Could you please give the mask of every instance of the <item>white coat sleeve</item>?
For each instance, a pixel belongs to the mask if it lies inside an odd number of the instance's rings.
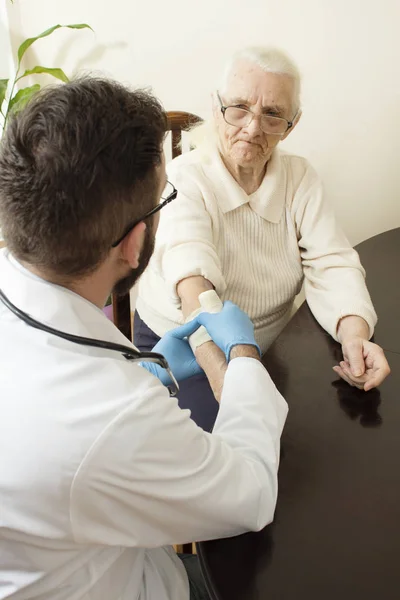
[[[199,183],[191,173],[189,167],[175,168],[170,167],[168,177],[178,191],[177,198],[162,211],[157,233],[156,254],[159,258],[159,271],[167,286],[169,294],[175,304],[180,304],[180,300],[176,292],[176,286],[181,280],[190,276],[200,275],[209,280],[214,286],[218,295],[222,295],[226,287],[214,241],[215,229],[211,216],[207,209]]]
[[[296,227],[305,281],[305,295],[310,308],[320,325],[337,340],[337,327],[340,319],[349,315],[361,316],[367,322],[372,336],[377,319],[365,281],[365,272],[360,262],[357,252],[353,249],[337,222],[333,210],[325,200],[322,183],[314,170],[309,165],[295,194],[292,206],[292,212]]]
[[[135,389],[135,398],[127,409],[110,423],[94,443],[75,476],[71,491],[70,520],[77,543],[148,547],[231,536],[250,530],[259,530],[272,520],[277,497],[277,474],[279,462],[280,438],[287,412],[287,406],[261,363],[253,359],[237,358],[230,363],[226,374],[220,409],[213,434],[205,433],[189,418],[189,411],[181,410],[158,381],[148,373],[142,377],[144,383]]]

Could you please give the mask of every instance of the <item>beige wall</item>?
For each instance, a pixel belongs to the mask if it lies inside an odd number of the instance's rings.
[[[7,9],[6,0],[0,0],[0,79],[6,79],[10,74],[12,62],[10,51],[10,38],[8,18],[8,14]]]
[[[10,29],[8,19],[7,5],[6,2],[10,2],[10,0],[0,0],[0,79],[8,79],[11,75],[14,69],[14,66],[12,56],[10,40]],[[2,131],[3,119],[0,114],[0,137]]]
[[[304,76],[303,108],[304,114],[301,123],[285,144],[286,149],[308,157],[323,177],[329,197],[350,240],[355,243],[380,232],[400,225],[400,81],[398,63],[400,56],[400,0],[328,0],[211,0],[177,0],[145,2],[141,0],[69,0],[64,2],[51,0],[16,0],[13,5],[7,0],[0,1],[7,4],[13,45],[17,45],[23,37],[36,34],[53,24],[87,21],[97,32],[59,32],[34,46],[32,60],[48,66],[63,66],[68,73],[81,70],[99,70],[128,83],[152,86],[168,109],[185,109],[207,117],[210,113],[210,91],[215,87],[224,60],[233,50],[246,44],[272,43],[284,47],[298,60]]]

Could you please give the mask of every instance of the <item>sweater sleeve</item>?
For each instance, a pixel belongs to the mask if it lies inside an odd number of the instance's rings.
[[[177,199],[162,211],[159,227],[157,233],[157,254],[160,258],[159,265],[160,273],[167,286],[169,294],[174,304],[181,304],[176,291],[176,286],[181,280],[191,276],[202,276],[211,282],[220,296],[226,287],[214,241],[215,225],[204,198],[207,194],[206,185],[202,185],[200,174],[193,174],[193,169],[184,165],[180,168],[172,163],[168,171],[168,178],[175,186],[178,191]]]
[[[292,215],[295,222],[305,281],[305,292],[307,301],[315,317],[322,327],[337,341],[337,329],[340,318],[351,315],[361,316],[368,324],[371,337],[372,336],[377,319],[365,281],[365,272],[360,262],[357,252],[353,249],[337,222],[333,210],[325,200],[322,183],[314,170],[309,164],[294,196],[292,207]]]

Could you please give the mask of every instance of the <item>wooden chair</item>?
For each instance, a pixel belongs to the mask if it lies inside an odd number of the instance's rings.
[[[181,154],[182,131],[188,130],[192,126],[203,121],[200,117],[190,113],[182,111],[172,111],[167,113],[167,130],[171,132],[171,143],[172,159]],[[112,294],[113,319],[114,323],[127,338],[132,341],[133,337],[132,320],[130,300],[130,293],[120,297]]]
[[[171,138],[172,158],[174,158],[182,153],[181,145],[182,139],[182,131],[185,131],[189,129],[194,125],[203,122],[201,118],[191,113],[180,111],[172,111],[167,113],[168,131],[171,131]]]

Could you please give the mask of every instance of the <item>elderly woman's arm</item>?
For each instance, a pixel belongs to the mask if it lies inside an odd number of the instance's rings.
[[[344,359],[335,370],[342,377],[352,385],[368,390],[380,384],[390,371],[382,349],[370,341],[377,318],[365,282],[365,274],[356,252],[352,247],[337,223],[332,209],[324,199],[322,184],[314,170],[308,167],[296,191],[292,206],[292,214],[296,227],[305,281],[305,292],[308,303],[314,315],[321,325],[338,341],[342,344]]]
[[[215,288],[218,294],[222,294],[226,287],[215,243],[217,220],[212,211],[216,209],[206,205],[196,171],[190,166],[182,165],[177,159],[169,166],[168,177],[178,191],[177,199],[166,207],[162,212],[157,234],[156,258],[159,262],[159,270],[165,283],[172,302],[189,314],[198,306],[197,298],[198,294],[209,289]]]
[[[212,341],[208,341],[197,347],[195,351],[196,360],[206,373],[212,390],[217,401],[219,402],[222,392],[224,377],[227,367],[225,357],[222,351]],[[181,300],[183,316],[187,318],[196,310],[201,307],[198,297],[202,292],[214,289],[214,287],[210,281],[201,276],[191,276],[180,281],[177,286],[177,293]]]
[[[177,286],[177,293],[181,300],[183,316],[186,318],[197,309],[200,307],[198,297],[202,292],[214,289],[213,284],[202,276],[190,276],[180,281]]]
[[[185,320],[201,306],[197,297],[203,292],[214,288],[220,295],[226,287],[214,241],[215,231],[215,223],[202,195],[196,173],[189,167],[177,166],[178,160],[170,165],[168,176],[178,190],[178,198],[163,211],[157,235],[158,254],[161,258],[160,263],[161,272],[172,300],[181,309]],[[219,402],[226,369],[226,362],[224,354],[212,341],[207,341],[196,348],[195,353],[197,361],[207,374],[213,393]]]

